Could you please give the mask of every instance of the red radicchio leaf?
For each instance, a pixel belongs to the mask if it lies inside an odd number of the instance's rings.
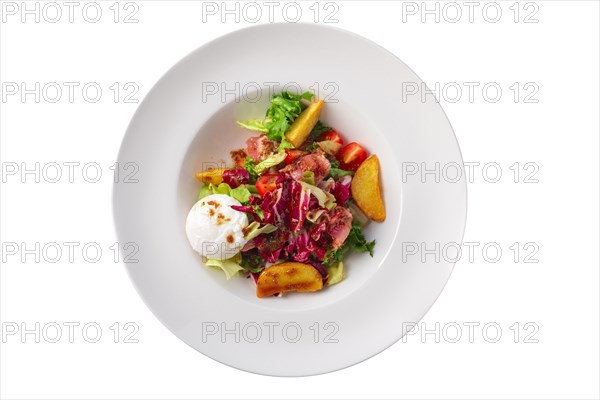
[[[253,206],[243,206],[231,205],[230,207],[235,210],[238,211],[247,213],[252,215],[255,221],[261,222],[262,220],[259,215],[255,211]]]
[[[245,184],[249,183],[249,173],[244,169],[228,169],[223,171],[222,175],[224,183],[228,184],[231,188],[235,188],[241,185],[241,184]]]
[[[274,219],[276,222],[280,222],[285,221],[286,215],[286,211],[289,205],[289,185],[284,183],[277,191],[275,201],[273,205],[273,209]]]
[[[250,272],[249,276],[252,280],[255,285],[257,284],[260,273],[256,273]]]
[[[319,260],[323,261],[325,257],[327,252],[327,248],[319,245],[315,242],[314,246],[314,250],[315,255]]]
[[[294,237],[292,235],[292,241],[285,248],[286,253],[287,251],[288,256],[299,262],[307,262],[313,252],[319,260],[323,260],[328,249],[312,238],[308,231],[304,230],[298,236]]]
[[[274,192],[269,192],[267,193],[266,193],[260,206],[264,216],[263,222],[266,223],[273,223],[273,211],[272,213],[274,201],[273,196],[274,198]]]
[[[310,195],[298,181],[292,181],[290,185],[291,189],[291,200],[289,204],[289,226],[292,232],[299,232],[301,229],[309,209]]]
[[[251,195],[249,199],[249,204],[252,205],[258,205],[262,202],[262,198],[258,196],[254,195]]]
[[[312,248],[312,244],[311,239],[307,231],[303,231],[299,236],[295,238],[294,247],[295,247],[294,252],[291,254],[295,261],[302,262],[306,262],[311,254]]]
[[[331,190],[331,194],[336,198],[336,203],[342,207],[348,199],[350,195],[350,186],[352,178],[350,176],[346,175],[337,182],[335,184]]]
[[[276,224],[285,220],[287,210],[289,202],[289,189],[288,180],[285,175],[280,174],[277,181],[277,189],[266,194],[265,195],[261,206],[264,216],[264,222],[267,223]]]
[[[292,177],[286,172],[279,172],[278,177],[276,182],[278,186],[284,182],[292,180]]]

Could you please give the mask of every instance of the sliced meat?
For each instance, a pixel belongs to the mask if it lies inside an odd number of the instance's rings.
[[[333,241],[332,245],[334,251],[344,243],[350,232],[353,217],[349,210],[343,207],[339,206],[330,211],[330,219],[327,228],[327,233],[332,237]]]
[[[230,155],[235,167],[243,168],[244,166],[244,162],[247,156],[248,156],[245,150],[243,149],[238,149],[240,150],[230,151]]]
[[[321,154],[313,153],[298,158],[295,162],[287,166],[280,171],[286,172],[293,178],[297,180],[301,180],[304,173],[310,171],[314,172],[315,182],[318,185],[329,173],[331,165],[328,159]]]
[[[255,162],[260,162],[273,152],[274,148],[273,142],[267,138],[265,134],[255,137],[251,137],[246,141],[247,145],[247,151],[248,155],[252,157]]]

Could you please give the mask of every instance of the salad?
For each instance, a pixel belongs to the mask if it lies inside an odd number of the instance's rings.
[[[283,92],[273,95],[265,118],[236,122],[240,126],[254,133],[246,141],[246,147],[231,151],[232,167],[206,170],[196,174],[197,179],[204,183],[186,221],[186,233],[192,248],[200,254],[207,266],[221,269],[229,279],[235,276],[247,276],[255,283],[257,297],[280,296],[286,292],[314,292],[344,280],[344,257],[350,252],[374,254],[375,240],[366,240],[362,230],[370,220],[383,222],[386,216],[380,183],[380,168],[378,159],[357,142],[346,143],[342,135],[319,120],[324,101],[312,101],[313,95],[308,92],[299,95]]]

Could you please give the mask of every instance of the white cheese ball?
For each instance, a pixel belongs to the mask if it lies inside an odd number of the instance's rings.
[[[193,205],[187,217],[186,224],[186,233],[192,248],[203,256],[210,259],[224,260],[235,256],[247,242],[244,238],[243,229],[248,226],[248,219],[246,213],[231,209],[232,205],[241,205],[237,200],[229,196],[221,194],[214,194],[203,198]]]

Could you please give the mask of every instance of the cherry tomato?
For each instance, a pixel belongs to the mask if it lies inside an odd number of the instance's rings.
[[[338,143],[343,146],[344,142],[342,138],[337,131],[333,130],[332,131],[326,132],[321,135],[318,140],[319,141],[332,141]]]
[[[265,174],[257,179],[256,183],[256,187],[261,196],[264,197],[266,193],[270,192],[276,189],[277,185],[278,174]]]
[[[359,144],[355,142],[352,142],[342,148],[341,152],[338,156],[338,160],[340,161],[340,168],[344,170],[356,171],[362,162],[367,158],[368,154],[366,150]]]
[[[287,149],[285,150],[286,154],[286,157],[284,161],[285,164],[288,165],[292,163],[298,158],[302,156],[307,154],[307,152],[305,151],[300,150],[296,149]]]

